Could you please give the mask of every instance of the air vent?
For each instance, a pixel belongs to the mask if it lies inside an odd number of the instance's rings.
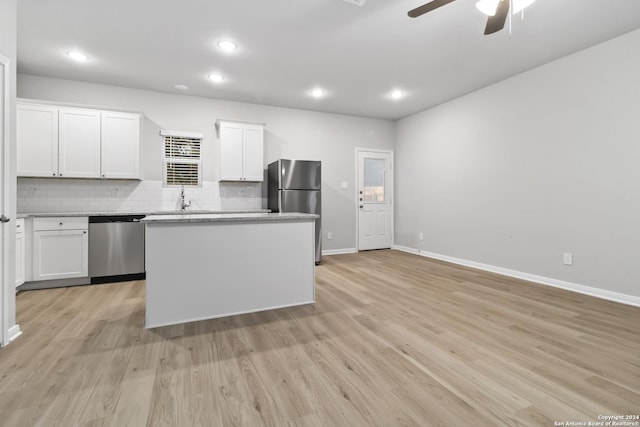
[[[365,4],[367,0],[342,0],[348,3],[360,6],[364,5],[364,2]]]

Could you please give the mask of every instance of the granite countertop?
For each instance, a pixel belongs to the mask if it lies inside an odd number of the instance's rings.
[[[225,213],[223,214],[183,214],[161,215],[150,215],[140,221],[147,223],[170,223],[185,222],[189,223],[198,222],[238,222],[261,221],[299,220],[317,219],[320,216],[315,214],[294,213]]]
[[[253,209],[249,210],[201,210],[171,211],[133,212],[73,212],[39,213],[18,213],[17,218],[34,217],[65,217],[88,216],[107,216],[130,215],[191,215],[214,214],[228,214],[263,213],[270,213],[271,211],[267,209]]]

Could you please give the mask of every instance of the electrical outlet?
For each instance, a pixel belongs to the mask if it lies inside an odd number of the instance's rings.
[[[327,240],[332,240],[332,232],[327,232]]]
[[[341,184],[341,189],[348,189],[349,187],[348,188],[348,183],[347,181],[343,181]]]
[[[424,240],[424,235],[421,231],[419,234],[419,240],[422,241]]]
[[[568,265],[569,266],[573,265],[573,260],[572,253],[564,253],[563,258],[564,265]]]

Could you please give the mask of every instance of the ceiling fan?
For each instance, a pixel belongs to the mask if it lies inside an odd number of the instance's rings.
[[[479,10],[488,16],[487,23],[484,34],[487,35],[500,31],[504,27],[511,8],[513,14],[519,13],[536,0],[480,0],[475,4]],[[452,2],[456,0],[433,0],[408,12],[408,17],[415,18]]]

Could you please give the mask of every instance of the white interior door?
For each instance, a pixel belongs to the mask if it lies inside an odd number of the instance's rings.
[[[358,250],[365,250],[391,248],[393,231],[393,188],[392,151],[375,151],[357,150],[358,188]]]

